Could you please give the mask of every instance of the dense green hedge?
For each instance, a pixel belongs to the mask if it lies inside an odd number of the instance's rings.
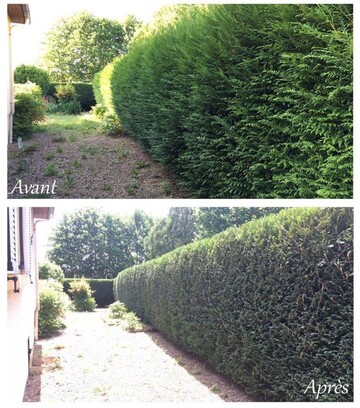
[[[303,5],[237,4],[181,7],[176,23],[160,26],[137,39],[127,54],[114,62],[114,69],[111,79],[112,99],[121,122],[126,130],[145,145],[157,159],[168,165],[186,187],[199,197],[240,198],[308,198],[319,197],[352,198],[352,84],[353,62],[352,5]]]
[[[71,83],[75,88],[77,95],[77,97],[83,110],[88,111],[96,104],[92,83],[76,83]],[[56,98],[56,86],[61,85],[66,85],[66,82],[55,82],[57,83],[52,83],[47,96],[51,96]]]
[[[353,393],[353,285],[352,237],[353,215],[350,208],[295,208],[283,210],[278,214],[249,222],[238,228],[230,229],[211,238],[182,247],[159,258],[122,271],[114,281],[115,300],[123,302],[141,318],[151,324],[184,348],[198,355],[242,386],[247,392],[278,401],[316,401],[318,385],[347,384],[348,394],[345,387],[318,395],[320,401],[351,401]],[[316,384],[304,393],[313,379]]]
[[[106,109],[108,113],[113,114],[115,113],[115,109],[112,98],[111,79],[113,74],[114,66],[117,59],[115,61],[106,65],[102,71],[98,73],[94,76],[93,85],[93,90],[97,104],[103,105]]]
[[[95,298],[96,303],[98,307],[105,307],[114,302],[113,287],[113,279],[85,279],[90,285],[90,287],[94,292],[92,296]],[[79,279],[66,278],[63,285],[65,293],[69,294],[70,283]]]

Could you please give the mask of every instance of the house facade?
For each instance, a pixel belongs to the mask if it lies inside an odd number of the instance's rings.
[[[7,356],[6,372],[8,400],[14,402],[22,402],[28,375],[32,362],[35,341],[38,335],[38,315],[40,303],[39,298],[39,280],[36,253],[36,227],[38,222],[51,219],[53,215],[54,209],[50,207],[25,208],[21,207],[8,207],[7,212],[7,303],[7,332],[8,350],[12,350]]]
[[[13,116],[15,111],[14,94],[14,81],[12,61],[11,42],[11,35],[14,25],[23,24],[30,24],[30,13],[29,8],[27,4],[8,4],[7,7],[8,35],[8,65],[9,69],[8,74],[8,84],[7,107],[7,119],[8,139],[8,143],[12,143],[13,139]]]

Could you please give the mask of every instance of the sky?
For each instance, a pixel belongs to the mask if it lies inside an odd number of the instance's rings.
[[[177,3],[176,1],[153,0],[147,1],[141,0],[121,1],[107,0],[76,0],[50,1],[30,0],[26,3],[30,6],[31,24],[27,25],[19,25],[14,28],[12,32],[13,66],[15,67],[21,64],[36,64],[41,57],[42,53],[42,48],[41,43],[45,39],[45,35],[59,18],[70,16],[81,11],[86,10],[98,17],[103,17],[121,21],[125,20],[127,15],[132,14],[144,22],[150,21],[155,11],[161,8],[163,5]]]

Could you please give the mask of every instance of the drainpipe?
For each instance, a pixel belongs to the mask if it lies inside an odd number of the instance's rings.
[[[38,340],[38,319],[40,307],[40,300],[39,279],[38,266],[37,253],[36,232],[36,227],[38,223],[43,220],[36,220],[38,221],[34,221],[33,242],[33,248],[35,248],[34,253],[34,273],[33,282],[35,286],[36,300],[34,322],[34,334],[35,340]]]
[[[12,64],[12,31],[13,25],[9,23],[9,32],[8,47],[9,51],[8,56],[9,75],[8,86],[8,143],[13,143],[13,118],[15,111],[14,88],[14,76]]]

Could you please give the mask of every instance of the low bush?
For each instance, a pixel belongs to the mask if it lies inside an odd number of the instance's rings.
[[[125,304],[118,301],[109,305],[110,313],[109,317],[115,319],[121,319],[127,311]]]
[[[74,85],[70,84],[62,84],[56,86],[56,91],[55,95],[58,100],[58,107],[60,112],[67,114],[79,114],[81,111],[81,106],[79,101],[77,97],[77,93]]]
[[[96,103],[93,90],[93,87],[91,83],[75,82],[71,84],[75,89],[78,100],[81,106],[81,110],[86,111],[90,111],[92,107]],[[58,86],[67,85],[63,82],[55,82],[57,83],[52,83],[49,91],[48,96],[56,98],[56,87]]]
[[[118,301],[109,306],[110,311],[109,318],[112,320],[107,322],[113,326],[113,320],[118,322],[115,323],[118,324],[125,330],[132,332],[138,332],[144,330],[144,326],[134,312],[129,312],[124,304]]]
[[[90,112],[98,118],[101,119],[105,117],[106,111],[107,111],[105,106],[101,104],[96,104],[96,105],[92,107],[92,112]]]
[[[118,136],[122,134],[123,130],[121,123],[120,123],[118,118],[115,114],[111,114],[106,111],[102,119],[101,126],[101,133],[105,134],[105,135],[114,137]]]
[[[61,283],[63,283],[65,276],[63,271],[61,267],[54,263],[48,261],[42,262],[44,263],[39,264],[39,278],[42,280],[53,279]]]
[[[39,338],[45,338],[50,337],[58,333],[59,330],[65,328],[64,320],[66,313],[69,309],[70,305],[70,298],[63,292],[61,283],[52,279],[44,281],[40,280],[40,300],[39,323]]]
[[[213,237],[177,249],[161,257],[122,271],[114,281],[115,299],[123,303],[143,320],[149,323],[185,349],[196,354],[243,387],[245,391],[269,400],[284,401],[351,401],[353,396],[353,212],[351,208],[295,208],[283,210],[278,214],[251,221],[238,228],[230,229]],[[347,384],[348,392],[328,392],[318,396],[309,389],[305,391],[313,378],[317,384]]]
[[[27,65],[23,64],[16,67],[14,71],[14,82],[18,84],[25,84],[28,82],[35,83],[40,87],[42,96],[44,96],[48,94],[51,85],[50,80],[48,73],[44,70],[33,65]]]
[[[85,279],[89,283],[92,294],[96,302],[97,306],[102,308],[108,306],[114,302],[113,287],[113,279]],[[64,281],[64,289],[65,293],[69,293],[70,286],[72,282],[79,279],[71,278],[66,278]]]
[[[14,138],[29,136],[34,130],[34,126],[44,120],[45,116],[45,106],[42,100],[40,87],[38,85],[31,83],[24,84],[16,84],[14,89],[15,107],[15,111],[13,121],[13,130]]]
[[[93,292],[90,287],[89,283],[84,278],[80,278],[82,279],[72,281],[70,284],[69,293],[76,311],[85,312],[92,312],[96,307],[96,301],[92,296]]]

